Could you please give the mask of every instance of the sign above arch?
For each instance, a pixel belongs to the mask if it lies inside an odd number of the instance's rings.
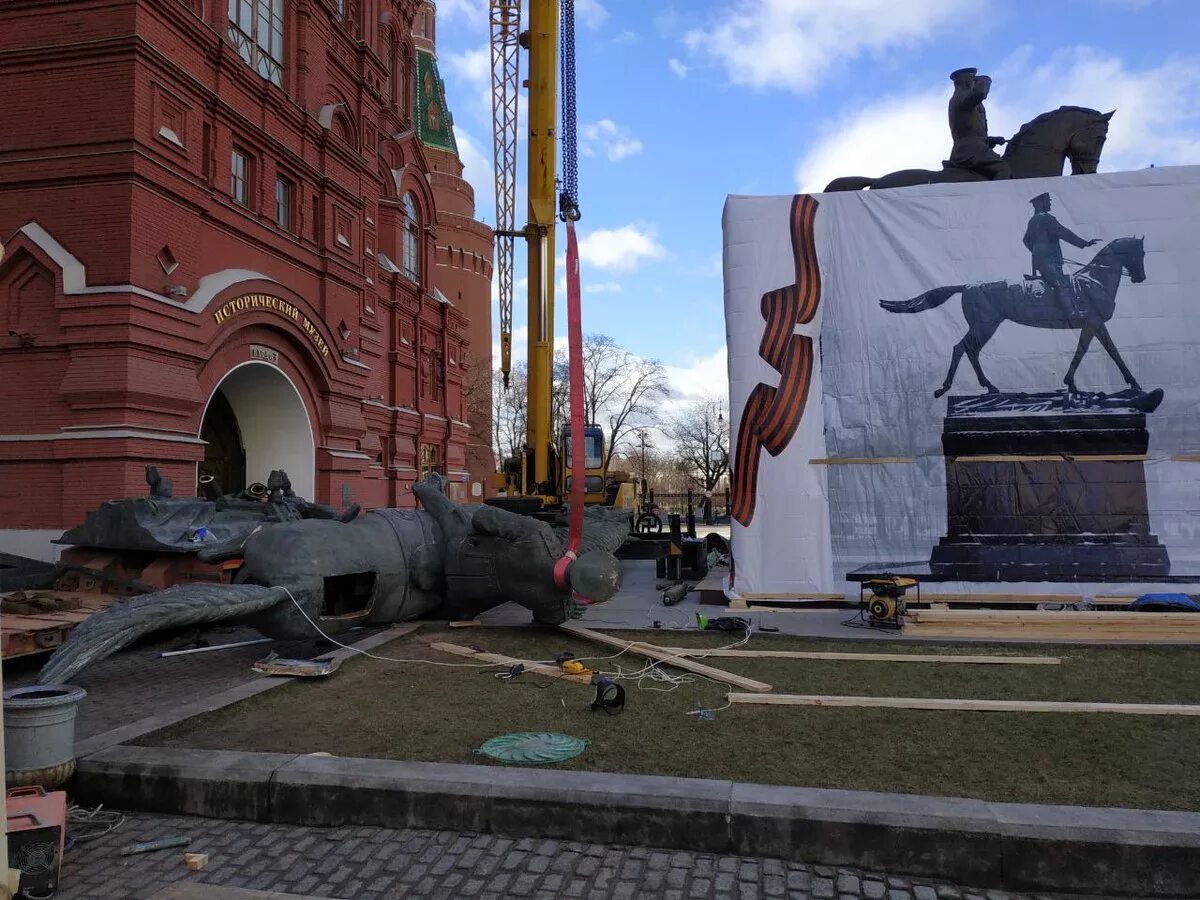
[[[321,335],[316,324],[304,314],[293,304],[281,298],[272,295],[260,293],[251,293],[238,296],[225,303],[213,313],[214,322],[220,326],[241,314],[258,310],[274,312],[294,322],[308,337],[322,357],[328,357],[330,353],[329,345]]]

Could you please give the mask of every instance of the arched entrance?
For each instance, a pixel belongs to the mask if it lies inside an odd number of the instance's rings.
[[[200,437],[207,442],[204,462],[200,463],[198,473],[215,475],[223,493],[235,492],[254,482],[265,482],[273,468],[286,470],[297,495],[315,500],[315,446],[309,416],[300,395],[291,380],[279,368],[264,362],[249,362],[233,368],[215,389],[202,418]]]

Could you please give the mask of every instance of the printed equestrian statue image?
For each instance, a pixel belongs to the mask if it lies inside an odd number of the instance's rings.
[[[989,135],[984,101],[988,98],[992,85],[990,76],[978,74],[976,68],[961,68],[950,74],[954,89],[948,105],[948,118],[952,141],[951,153],[941,170],[910,169],[893,172],[878,178],[851,176],[837,177],[826,186],[825,192],[871,190],[927,184],[1060,176],[1068,159],[1072,174],[1091,174],[1097,171],[1113,111],[1103,113],[1086,107],[1066,106],[1042,114],[1023,125],[1011,139]],[[1006,144],[1003,157],[994,148]]]
[[[969,330],[954,347],[946,379],[933,395],[940,398],[950,390],[962,356],[966,356],[987,394],[998,394],[1001,390],[985,376],[979,354],[1005,320],[1037,328],[1079,330],[1077,349],[1063,380],[1067,390],[1066,403],[1106,406],[1103,395],[1081,395],[1074,376],[1093,339],[1097,339],[1117,366],[1130,389],[1112,397],[1127,407],[1130,403],[1150,413],[1162,401],[1162,390],[1145,393],[1121,356],[1106,326],[1114,313],[1122,276],[1127,274],[1134,285],[1145,281],[1143,237],[1122,237],[1109,242],[1074,275],[1064,275],[1060,241],[1065,240],[1077,247],[1093,246],[1099,240],[1082,238],[1060,224],[1051,213],[1052,200],[1045,192],[1030,200],[1035,209],[1022,242],[1030,250],[1036,277],[1026,276],[1020,281],[996,281],[939,286],[905,301],[880,300],[880,307],[892,313],[916,313],[937,308],[956,294],[962,294],[962,308]]]

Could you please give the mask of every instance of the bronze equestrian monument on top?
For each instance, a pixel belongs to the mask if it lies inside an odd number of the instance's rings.
[[[1062,176],[1066,161],[1071,161],[1071,174],[1091,174],[1096,172],[1114,111],[1104,113],[1083,107],[1067,106],[1041,114],[1027,123],[1009,140],[989,135],[984,104],[991,90],[991,77],[977,74],[976,68],[961,68],[950,75],[955,89],[949,103],[949,124],[953,142],[950,155],[940,170],[913,169],[896,171],[878,178],[848,176],[836,178],[825,188],[825,192],[899,187],[926,184]],[[995,147],[1005,145],[1004,155],[996,154]]]

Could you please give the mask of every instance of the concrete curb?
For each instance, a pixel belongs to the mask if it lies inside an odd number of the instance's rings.
[[[76,777],[76,801],[127,809],[318,826],[361,825],[459,830],[686,849],[701,852],[761,856],[942,878],[983,888],[1150,898],[1192,896],[1200,882],[1200,813],[1003,804],[952,798],[740,784],[727,781],[329,757],[114,746],[80,761]]]

